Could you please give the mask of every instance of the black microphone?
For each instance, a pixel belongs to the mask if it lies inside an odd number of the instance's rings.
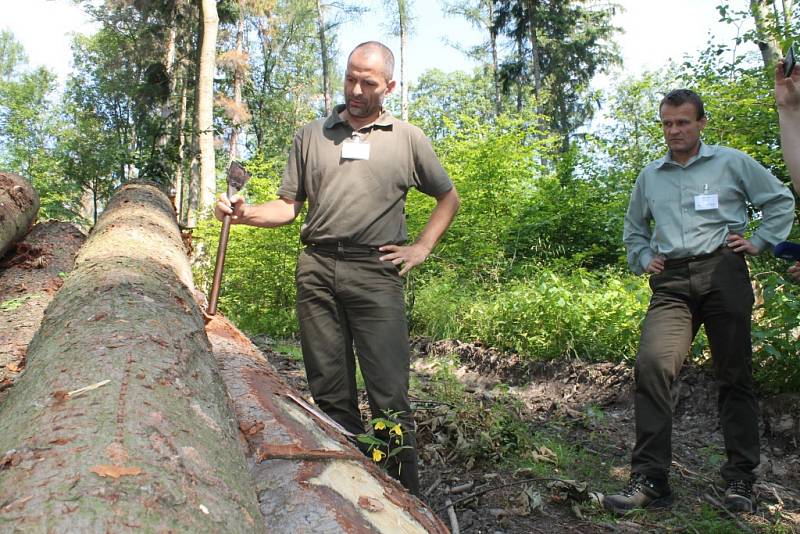
[[[787,260],[796,261],[800,260],[800,244],[784,241],[776,245],[774,249],[774,256]]]

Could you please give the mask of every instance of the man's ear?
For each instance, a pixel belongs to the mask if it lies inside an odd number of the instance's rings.
[[[387,86],[384,95],[387,96],[392,93],[396,86],[396,80],[392,80],[387,83]]]
[[[707,116],[705,115],[700,119],[701,125],[701,131],[706,127],[707,123]]]

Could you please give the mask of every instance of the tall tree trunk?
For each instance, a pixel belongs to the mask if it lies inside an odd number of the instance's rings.
[[[407,63],[408,31],[408,19],[409,15],[408,10],[408,0],[397,0],[398,12],[398,27],[400,42],[400,75],[401,97],[401,119],[407,122],[409,113],[408,92]]]
[[[313,416],[291,397],[302,398],[287,386],[254,345],[226,319],[217,314],[206,328],[214,354],[233,402],[240,428],[247,441],[249,452],[249,463],[259,491],[260,508],[271,532],[415,533],[444,534],[448,531],[431,510],[378,468],[340,434]],[[380,502],[383,509],[378,513],[363,513],[364,502]]]
[[[187,188],[185,183],[184,170],[186,143],[185,127],[187,116],[187,89],[186,74],[184,69],[184,74],[181,86],[180,105],[180,109],[178,121],[178,138],[177,157],[175,175],[174,181],[175,185],[175,199],[177,215],[177,220],[186,225],[186,216],[188,208],[184,208],[185,204]]]
[[[770,26],[768,20],[769,17],[768,12],[767,0],[750,0],[750,11],[755,23],[757,44],[761,53],[763,64],[768,68],[772,67],[782,54],[780,47]]]
[[[23,238],[33,224],[37,215],[40,204],[39,197],[32,185],[28,180],[18,174],[0,172],[0,258],[19,240]]]
[[[501,97],[502,89],[499,74],[498,60],[497,39],[497,30],[494,18],[494,0],[486,0],[488,12],[488,24],[490,39],[490,45],[492,61],[492,76],[494,87],[495,107],[496,115],[502,113],[502,102]]]
[[[320,43],[320,50],[323,81],[323,93],[325,112],[326,117],[332,112],[332,97],[330,73],[330,61],[328,49],[328,44],[326,36],[326,23],[324,15],[324,7],[321,0],[316,0],[317,15],[318,35]]]
[[[539,107],[538,102],[541,94],[542,86],[542,81],[540,53],[540,45],[538,40],[536,23],[538,22],[537,12],[538,0],[528,0],[528,23],[529,37],[531,48],[531,52],[532,70],[534,78],[534,94],[537,100],[537,108]]]
[[[216,181],[213,125],[214,75],[216,67],[216,44],[219,19],[217,14],[216,0],[200,0],[202,26],[199,57],[195,107],[195,124],[197,139],[197,160],[193,167],[198,176],[199,194],[199,208],[203,208],[213,205],[216,191]]]
[[[239,17],[237,25],[236,41],[237,61],[234,69],[233,92],[235,107],[238,113],[242,106],[242,88],[244,71],[242,66],[238,62],[238,58],[243,57],[244,47],[245,17],[244,12],[244,1],[240,0],[239,5]],[[241,127],[238,116],[233,121],[230,138],[229,147],[229,160],[232,161],[236,160],[238,156],[238,148],[239,134]]]
[[[129,184],[115,194],[77,259],[76,266],[47,309],[41,327],[28,347],[28,367],[0,408],[0,494],[0,521],[7,530],[70,532],[172,531],[185,532],[263,532],[251,476],[248,472],[230,405],[204,331],[204,321],[192,295],[191,273],[168,197],[151,185]]]

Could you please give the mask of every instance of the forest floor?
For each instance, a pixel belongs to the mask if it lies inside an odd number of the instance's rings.
[[[451,528],[456,524],[461,533],[646,532],[724,533],[729,532],[800,532],[800,395],[762,396],[762,457],[755,489],[758,505],[755,514],[729,514],[721,505],[725,486],[717,471],[726,457],[717,417],[716,388],[710,371],[701,365],[686,365],[676,385],[671,484],[678,501],[669,511],[638,511],[616,518],[602,511],[601,495],[618,490],[627,483],[630,451],[633,442],[632,369],[626,364],[568,361],[527,364],[514,354],[503,354],[475,343],[414,341],[411,387],[421,456],[422,497]],[[299,349],[293,344],[276,344],[265,338],[254,340],[292,387],[308,395]]]
[[[701,365],[685,366],[675,390],[672,486],[679,500],[670,511],[636,512],[620,518],[604,513],[598,502],[604,494],[620,489],[627,481],[630,450],[633,440],[632,371],[628,365],[571,361],[530,363],[514,354],[504,354],[476,343],[414,341],[411,389],[414,400],[421,460],[422,497],[448,525],[458,525],[461,533],[614,532],[767,532],[771,533],[800,532],[800,395],[761,396],[762,458],[756,490],[758,505],[757,513],[732,516],[719,506],[724,485],[717,472],[725,456],[716,410],[716,388],[709,370]],[[25,349],[41,320],[42,313],[68,271],[84,236],[70,225],[51,224],[34,231],[14,255],[1,260],[0,295],[0,403],[25,366]],[[256,342],[288,383],[309,397],[298,346],[256,338]]]

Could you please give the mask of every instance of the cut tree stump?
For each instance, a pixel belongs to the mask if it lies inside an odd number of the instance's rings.
[[[17,246],[14,254],[9,254],[0,265],[0,403],[2,403],[9,389],[24,370],[27,347],[33,336],[40,326],[45,309],[63,283],[63,277],[72,270],[76,255],[85,238],[81,231],[72,224],[60,222],[38,223]]]
[[[303,400],[298,393],[287,386],[257,348],[228,320],[217,314],[206,329],[235,409],[241,431],[249,446],[249,461],[257,486],[260,506],[268,532],[383,533],[390,534],[447,533],[447,529],[431,510],[378,468],[340,434],[311,414],[291,397]]]
[[[116,193],[79,255],[74,268],[47,309],[41,327],[28,347],[26,370],[0,408],[0,530],[34,532],[265,532],[233,414],[206,336],[202,316],[192,296],[191,273],[168,197],[151,185],[129,184]]]
[[[34,223],[39,207],[39,198],[31,183],[23,177],[12,173],[0,172],[0,258],[2,258],[13,244],[22,239]]]

